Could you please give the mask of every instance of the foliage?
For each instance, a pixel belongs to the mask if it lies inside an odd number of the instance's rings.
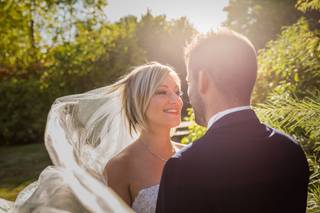
[[[303,11],[303,12],[307,12],[309,10],[315,10],[319,11],[320,9],[320,0],[298,0],[296,4],[297,9]]]
[[[317,157],[313,155],[309,155],[308,158],[308,162],[311,174],[310,178],[308,198],[307,208],[307,212],[310,213],[318,213],[320,209],[320,163],[319,156]]]
[[[62,42],[67,41],[72,39],[76,28],[75,23],[80,20],[97,23],[103,15],[103,8],[106,4],[106,0],[78,0],[74,1],[70,0],[26,0],[22,1],[16,0],[0,1],[0,25],[1,29],[0,34],[0,49],[2,50],[0,54],[0,69],[2,73],[11,73],[17,71],[21,72],[32,63],[38,63],[41,58],[41,51],[45,51],[50,43],[55,45]]]
[[[295,24],[284,29],[278,39],[268,43],[266,49],[264,49],[259,52],[258,61],[259,65],[258,78],[253,99],[254,102],[263,102],[270,92],[274,91],[280,94],[284,93],[284,92],[296,95],[301,98],[308,95],[306,91],[316,89],[320,83],[320,61],[320,30],[312,31],[309,29],[309,25],[306,19],[303,18]]]
[[[195,29],[191,26],[186,17],[182,17],[176,20],[167,21],[164,15],[157,16],[153,16],[149,10],[147,13],[141,17],[141,21],[138,23],[137,30],[137,36],[139,45],[145,50],[148,60],[153,60],[158,61],[163,63],[167,63],[176,68],[180,75],[184,73],[184,60],[183,56],[184,46],[186,42],[190,40],[192,36],[196,33]]]
[[[85,12],[81,18],[82,22],[86,23],[95,22],[91,19],[98,20],[95,15],[102,11],[101,7],[106,4],[104,0],[97,0],[93,1],[81,0],[76,1],[64,0],[55,1],[49,0],[28,0],[24,1],[10,0],[10,1],[0,1],[0,25],[1,29],[0,34],[0,92],[1,96],[0,109],[2,112],[0,118],[0,144],[32,143],[42,141],[42,137],[47,113],[51,103],[57,96],[63,94],[59,89],[47,87],[45,80],[53,69],[53,64],[57,64],[57,57],[51,57],[55,50],[55,56],[60,55],[56,53],[57,48],[61,52],[71,50],[58,47],[71,41],[66,38],[64,33],[70,32],[80,18],[81,9],[87,9],[84,11],[94,10],[89,13]],[[63,21],[59,19],[59,14],[65,14]],[[65,28],[65,24],[61,23],[68,23],[71,29]],[[44,41],[52,42],[49,47]],[[57,72],[61,72],[61,66]],[[60,79],[58,87],[62,82]]]
[[[40,89],[40,82],[32,78],[22,79],[12,77],[1,82],[0,87],[1,94],[0,109],[2,112],[0,115],[0,140],[2,144],[30,143],[31,142],[35,143],[39,141],[39,135],[42,135],[44,131],[45,121],[49,106],[48,97],[44,91]]]
[[[103,15],[98,15],[103,11],[102,7],[106,4],[104,0],[97,0],[93,1],[83,0],[72,1],[62,0],[55,2],[48,0],[29,0],[22,2],[14,0],[8,2],[0,3],[0,10],[7,19],[0,18],[0,25],[3,29],[0,33],[4,37],[0,41],[0,46],[3,50],[0,54],[0,91],[1,95],[0,110],[3,112],[0,117],[0,144],[15,144],[41,142],[45,126],[46,117],[51,103],[59,96],[82,92],[112,83],[127,72],[132,67],[153,60],[172,65],[181,73],[184,69],[183,54],[183,46],[195,31],[185,18],[168,21],[165,16],[153,16],[149,11],[139,20],[133,16],[122,17],[117,23],[108,23]]]
[[[73,42],[69,42],[52,48],[47,54],[48,67],[41,77],[41,81],[45,87],[55,90],[59,90],[59,95],[64,94],[78,93],[108,84],[114,81],[126,72],[132,66],[141,63],[145,60],[143,51],[137,44],[135,35],[136,23],[136,19],[123,19],[119,22],[114,24],[106,24],[97,29],[92,26],[82,22],[77,23],[78,33]]]
[[[270,0],[266,1],[256,0],[230,0],[228,6],[225,7],[224,10],[227,14],[227,20],[223,23],[228,27],[247,36],[253,43],[257,49],[263,48],[268,41],[275,39],[277,35],[281,30],[283,26],[291,25],[298,20],[298,18],[302,16],[302,13],[295,8],[296,0]]]
[[[320,152],[320,133],[319,129],[320,121],[320,100],[319,95],[320,91],[318,91],[301,100],[292,97],[286,94],[269,96],[271,97],[263,104],[258,104],[256,110],[258,114],[260,119],[266,123],[271,124],[275,126],[283,131],[288,133],[293,136],[300,141],[300,143],[304,144],[307,152],[310,148],[314,152]],[[310,145],[313,147],[308,147]]]
[[[192,108],[188,108],[187,111],[187,116],[185,117],[184,118],[185,121],[191,122],[191,125],[188,126],[189,134],[181,139],[181,143],[183,144],[187,144],[192,142],[198,139],[204,135],[207,129],[206,127],[202,127],[202,126],[196,124],[195,119],[195,115]]]

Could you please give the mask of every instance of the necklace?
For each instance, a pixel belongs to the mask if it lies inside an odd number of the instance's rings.
[[[143,145],[147,150],[147,151],[157,158],[164,162],[165,162],[168,160],[155,153],[151,150],[150,149],[142,140],[141,142]],[[171,155],[175,153],[175,149],[173,147],[172,150]]]

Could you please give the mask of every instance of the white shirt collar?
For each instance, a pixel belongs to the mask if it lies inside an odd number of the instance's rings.
[[[247,105],[249,106],[243,106],[230,108],[223,111],[219,112],[215,114],[209,119],[207,127],[208,129],[216,122],[224,116],[231,113],[239,111],[251,109],[251,106]]]

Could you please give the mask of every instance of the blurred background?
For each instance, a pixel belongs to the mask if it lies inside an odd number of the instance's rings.
[[[129,71],[134,66],[150,61],[156,61],[170,65],[177,71],[182,80],[182,87],[186,95],[185,68],[183,57],[184,46],[196,33],[204,33],[221,26],[226,26],[247,36],[254,44],[258,52],[259,72],[252,103],[262,121],[291,135],[301,144],[307,155],[311,172],[308,201],[308,212],[320,212],[320,51],[320,0],[222,0],[210,1],[200,0],[196,1],[180,0],[129,0],[0,0],[0,169],[0,198],[14,200],[18,192],[28,184],[36,180],[41,170],[51,163],[43,144],[43,136],[47,114],[53,101],[58,97],[75,93],[79,93],[112,83]],[[187,97],[183,97],[185,103],[183,115],[188,124],[188,134],[181,139],[181,143],[190,143],[202,135],[205,129],[195,125],[192,111],[188,102]]]

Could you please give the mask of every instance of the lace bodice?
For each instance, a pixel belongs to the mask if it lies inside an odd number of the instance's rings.
[[[144,189],[140,190],[132,205],[132,208],[138,213],[154,213],[156,209],[156,205],[159,188],[159,184],[157,184]]]

